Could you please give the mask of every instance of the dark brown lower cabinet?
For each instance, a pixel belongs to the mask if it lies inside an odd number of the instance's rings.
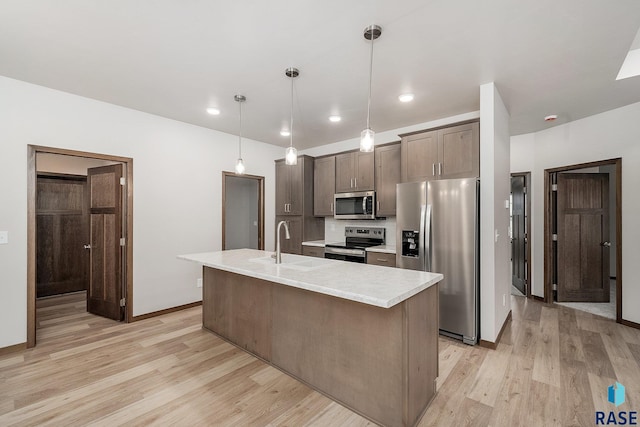
[[[277,233],[277,229],[278,223],[282,220],[286,221],[289,228],[290,235],[290,239],[285,239],[285,233],[284,226],[281,227],[280,232],[281,252],[302,255],[303,251],[302,242],[307,241],[319,240],[324,238],[324,217],[302,216],[277,216],[275,224]]]
[[[321,258],[324,258],[324,247],[310,246],[303,245],[302,248],[302,255]]]
[[[438,285],[434,285],[389,308],[378,307],[204,266],[203,307],[203,327],[278,368],[325,395],[380,425],[405,427],[417,425],[436,392],[436,379],[438,375]]]

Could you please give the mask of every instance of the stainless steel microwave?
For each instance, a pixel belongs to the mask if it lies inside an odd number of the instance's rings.
[[[375,191],[369,191],[367,192],[343,193],[334,194],[334,219],[375,219]]]

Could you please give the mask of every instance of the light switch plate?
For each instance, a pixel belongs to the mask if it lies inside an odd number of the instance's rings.
[[[8,244],[8,231],[0,231],[0,244]]]

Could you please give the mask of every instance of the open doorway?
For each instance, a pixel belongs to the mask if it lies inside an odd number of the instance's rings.
[[[264,177],[249,175],[239,175],[229,172],[222,172],[222,250],[246,248],[264,250]]]
[[[132,159],[128,158],[54,148],[28,145],[28,211],[27,346],[35,347],[38,310],[52,312],[59,295],[73,295],[75,307],[84,298],[87,312],[117,320],[131,321],[132,315],[132,191]],[[38,303],[38,297],[53,300]]]
[[[545,301],[564,305],[621,322],[622,293],[621,220],[621,158],[568,166],[545,170]]]
[[[531,267],[529,260],[531,259],[531,246],[529,240],[529,236],[531,236],[530,223],[530,204],[528,198],[528,188],[530,181],[530,172],[511,173],[511,197],[510,210],[511,226],[510,230],[511,238],[511,264],[512,280],[511,295],[530,297],[531,293],[530,285]]]

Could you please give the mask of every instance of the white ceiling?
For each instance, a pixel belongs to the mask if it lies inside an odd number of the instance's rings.
[[[619,81],[614,80],[640,26],[640,2],[636,0],[531,0],[525,1],[503,0],[324,0],[270,1],[166,0],[64,0],[0,0],[0,75],[29,82],[233,134],[238,132],[238,107],[232,98],[237,92],[248,97],[243,107],[243,136],[277,145],[287,145],[289,140],[278,133],[289,121],[290,81],[283,73],[289,65],[299,68],[294,115],[294,144],[300,149],[357,137],[366,124],[369,47],[361,32],[373,22],[383,27],[383,35],[375,42],[372,113],[372,129],[380,132],[479,109],[479,84],[495,81],[511,114],[511,133],[515,135],[551,127],[542,117],[556,113],[561,123],[640,101],[640,76]],[[407,91],[417,95],[413,103],[401,104],[396,97]],[[223,114],[211,117],[204,111],[209,106],[219,107]],[[343,121],[337,124],[327,121],[330,114],[341,114]]]

